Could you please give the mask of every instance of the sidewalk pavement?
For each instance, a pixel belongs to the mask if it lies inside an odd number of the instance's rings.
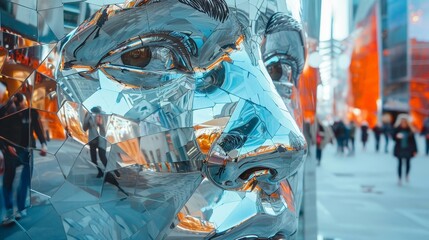
[[[392,140],[389,147],[389,153],[380,152],[376,153],[374,140],[372,134],[365,151],[360,142],[360,134],[357,134],[356,151],[353,156],[337,155],[335,145],[329,145],[324,149],[321,164],[316,171],[318,228],[318,239],[331,240],[360,240],[364,239],[377,240],[400,240],[405,239],[422,240],[429,239],[429,156],[424,155],[424,141],[421,137],[416,135],[419,151],[418,156],[411,160],[410,183],[403,182],[402,186],[398,186],[397,169],[398,160],[393,157],[393,145]],[[384,151],[384,139],[381,139],[381,146]]]

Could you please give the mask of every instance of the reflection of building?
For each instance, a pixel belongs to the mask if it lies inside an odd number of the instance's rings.
[[[382,61],[383,77],[382,81],[383,87],[383,111],[404,112],[410,111],[408,102],[409,98],[409,80],[408,66],[409,62],[407,58],[408,54],[408,41],[407,30],[408,26],[407,13],[407,1],[402,0],[398,1],[387,0],[383,0],[380,5],[382,42]]]
[[[376,8],[369,5],[365,5],[358,8],[355,15],[355,30],[352,35],[353,41],[353,50],[351,56],[351,63],[349,69],[350,76],[349,81],[350,86],[349,93],[349,118],[359,122],[367,121],[371,127],[375,125],[377,121],[378,109],[377,102],[380,96],[378,54],[379,50],[378,48]]]
[[[418,120],[417,122],[417,126],[421,126],[422,122],[425,118],[429,116],[429,49],[429,40],[424,41],[420,41],[414,38],[410,40],[411,62],[411,68],[412,76],[410,80],[409,93],[410,91],[410,111],[414,119]],[[429,6],[427,9],[429,10]]]
[[[21,30],[20,34],[25,37],[40,42],[51,42],[53,39],[58,40],[64,36],[63,22],[57,20],[63,18],[63,4],[61,0],[54,0],[46,1],[35,0],[31,1],[0,1],[0,18],[1,27],[7,29]]]
[[[81,23],[86,19],[87,19],[99,9],[99,6],[91,6],[91,4],[83,2],[78,0],[74,0],[74,2],[70,1],[68,3],[64,3],[64,31],[67,33],[73,30],[74,29]]]

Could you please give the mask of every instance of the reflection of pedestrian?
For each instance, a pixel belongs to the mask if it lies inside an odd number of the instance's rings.
[[[98,18],[94,28],[82,42],[79,46],[77,46],[73,53],[73,56],[76,57],[77,52],[83,47],[91,35],[95,32],[93,39],[98,38],[99,34],[100,31],[102,27],[108,19],[109,13],[108,15],[107,9],[108,11],[108,7],[105,7]],[[71,64],[72,61],[71,61],[64,63],[67,65]]]
[[[25,211],[27,196],[30,188],[33,162],[33,153],[31,149],[36,147],[33,131],[35,133],[42,146],[40,154],[45,157],[47,151],[46,142],[38,112],[33,109],[28,109],[28,104],[25,95],[19,93],[14,95],[14,104],[17,111],[5,118],[1,124],[5,124],[9,127],[3,132],[5,137],[9,141],[6,145],[5,156],[5,170],[3,180],[3,190],[5,206],[7,213],[3,224],[8,224],[12,222],[14,217],[18,218],[26,216],[26,209]],[[13,183],[17,168],[22,165],[19,187],[17,191],[17,207],[18,211],[15,216],[13,212]]]
[[[90,151],[91,162],[97,166],[98,171],[97,178],[101,178],[103,176],[103,172],[97,163],[97,152],[98,150],[98,155],[104,167],[106,167],[107,163],[106,150],[107,146],[107,142],[104,138],[99,136],[98,131],[101,136],[105,136],[106,131],[104,125],[101,113],[101,107],[93,107],[90,114],[89,111],[85,116],[83,126],[83,130],[88,132],[88,139],[89,143]],[[115,170],[115,174],[119,177],[119,172]]]
[[[374,134],[375,140],[375,147],[377,153],[379,150],[381,134],[382,134],[382,129],[380,125],[381,124],[378,124],[372,129]]]
[[[102,27],[108,19],[108,15],[107,10],[108,8],[106,7],[102,12],[100,16],[97,20],[96,25],[97,30],[95,35],[93,39],[97,38],[99,35],[99,33]]]
[[[364,122],[361,127],[361,140],[363,145],[363,149],[365,150],[367,141],[368,141],[368,132],[369,128],[366,122]]]
[[[425,154],[428,155],[429,155],[429,118],[428,118],[426,119],[425,119],[423,127],[421,131],[421,135],[425,138],[425,145],[426,143],[425,150]]]
[[[402,174],[402,163],[405,159],[406,169],[406,181],[409,182],[410,162],[411,158],[417,154],[417,147],[416,142],[413,131],[411,130],[409,121],[408,120],[408,115],[404,114],[400,114],[397,119],[395,123],[395,128],[392,136],[395,142],[394,151],[394,155],[398,160],[398,185],[402,184],[401,180]]]

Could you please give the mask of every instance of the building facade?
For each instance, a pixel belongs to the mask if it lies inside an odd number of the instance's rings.
[[[429,34],[425,29],[424,25],[429,19],[425,13],[429,12],[429,2],[422,0],[380,0],[370,2],[366,1],[356,5],[354,32],[355,36],[354,53],[350,70],[351,74],[350,81],[353,89],[351,93],[353,99],[351,103],[352,107],[357,108],[365,112],[365,119],[369,119],[373,126],[382,114],[390,114],[394,118],[401,113],[409,113],[416,128],[422,127],[424,121],[429,115],[428,107],[429,103],[429,67]]]

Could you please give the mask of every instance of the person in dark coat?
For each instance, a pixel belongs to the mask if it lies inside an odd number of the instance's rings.
[[[348,136],[350,141],[349,140],[350,144],[350,155],[353,155],[355,151],[355,140],[356,130],[356,126],[353,120],[352,122],[351,120],[349,128],[349,132]]]
[[[375,148],[377,153],[379,151],[380,143],[381,133],[382,135],[383,131],[380,125],[381,124],[377,124],[372,130],[374,134],[375,140]]]
[[[367,123],[365,122],[364,122],[361,127],[361,140],[363,145],[363,149],[365,150],[367,141],[368,141],[368,132],[369,128]]]
[[[417,154],[417,146],[415,138],[414,133],[411,128],[408,119],[408,115],[404,114],[400,114],[395,123],[395,128],[392,135],[393,139],[395,143],[394,150],[394,155],[398,160],[398,185],[402,185],[402,164],[405,160],[406,167],[405,178],[407,182],[409,181],[410,163],[411,158]]]
[[[333,126],[332,127],[337,143],[337,153],[344,153],[345,142],[347,135],[347,129],[343,121],[341,120],[334,122]]]
[[[382,129],[385,141],[385,153],[388,153],[389,140],[391,137],[392,131],[392,127],[390,122],[386,121],[383,123]]]

